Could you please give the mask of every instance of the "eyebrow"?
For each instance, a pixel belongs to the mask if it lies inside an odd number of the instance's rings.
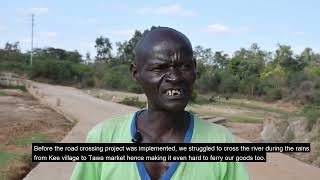
[[[171,62],[167,60],[167,59],[159,57],[154,57],[148,61],[146,61],[146,64],[153,65],[158,65],[167,64]]]
[[[170,56],[162,55],[158,56],[160,55],[156,55],[151,59],[154,61],[150,62],[149,60],[148,64],[155,65],[153,64],[158,64],[171,63],[171,59],[170,59],[171,57]],[[180,56],[184,57],[184,54],[180,54]],[[183,63],[182,61],[181,63]],[[180,58],[181,60],[181,57]]]
[[[153,66],[154,65],[161,65],[170,64],[166,61],[162,61],[156,60],[158,61],[148,62],[148,64]]]
[[[152,59],[159,61],[163,61],[161,62],[166,61],[167,61],[169,57],[166,58],[162,57],[156,56]]]

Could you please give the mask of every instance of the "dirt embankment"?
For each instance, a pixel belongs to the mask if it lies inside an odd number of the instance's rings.
[[[47,107],[42,105],[29,94],[19,90],[12,90],[0,89],[0,143],[0,159],[4,160],[0,164],[0,179],[21,179],[36,165],[31,162],[31,144],[35,142],[59,142],[69,131],[73,125],[61,115]]]
[[[224,125],[232,132],[232,134],[242,138],[250,141],[251,142],[261,142],[261,138],[260,135],[262,128],[262,124],[256,123],[234,123],[228,122]]]
[[[272,142],[295,143],[311,143],[311,149],[310,153],[293,153],[289,155],[302,161],[313,165],[320,168],[320,120],[318,120],[316,124],[314,124],[310,130],[307,119],[303,117],[289,117],[286,119],[282,119],[272,116],[268,116],[265,120],[263,124],[263,129],[261,133],[261,142]]]

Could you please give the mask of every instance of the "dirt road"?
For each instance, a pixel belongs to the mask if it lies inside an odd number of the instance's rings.
[[[32,89],[31,91],[38,96],[41,101],[53,107],[62,113],[77,120],[77,124],[63,140],[62,142],[83,142],[89,129],[102,120],[110,117],[135,111],[136,108],[105,101],[92,97],[76,89],[68,87],[47,85],[48,84],[33,83],[37,88]],[[320,169],[301,162],[283,154],[277,153],[270,153],[267,155],[268,163],[247,163],[251,179],[256,180],[312,180],[320,178]],[[31,171],[25,179],[28,180],[49,180],[68,179],[74,166],[74,163],[40,163],[36,168]],[[247,142],[246,140],[238,138],[238,141],[243,142]]]

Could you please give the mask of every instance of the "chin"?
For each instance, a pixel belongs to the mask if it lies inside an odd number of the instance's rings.
[[[173,112],[177,112],[184,111],[186,106],[187,106],[187,103],[182,103],[178,102],[180,103],[165,103],[163,106],[166,111]]]

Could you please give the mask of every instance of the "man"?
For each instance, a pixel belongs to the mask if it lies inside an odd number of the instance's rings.
[[[226,143],[233,142],[232,135],[224,127],[206,122],[197,118],[184,110],[192,94],[192,88],[196,78],[196,63],[193,57],[193,52],[191,44],[187,37],[181,33],[171,28],[160,27],[153,29],[144,35],[138,43],[135,50],[135,61],[131,66],[131,71],[133,79],[141,85],[148,99],[148,109],[141,110],[133,114],[122,117],[115,118],[104,122],[95,127],[88,135],[87,142],[104,143],[128,143],[133,139],[142,143]],[[85,163],[78,163],[74,171],[71,179],[75,180],[86,179],[90,180],[99,179],[172,179],[198,179],[202,180],[206,179],[217,180],[245,180],[249,179],[246,171],[241,163],[228,162],[135,162],[87,162]]]

